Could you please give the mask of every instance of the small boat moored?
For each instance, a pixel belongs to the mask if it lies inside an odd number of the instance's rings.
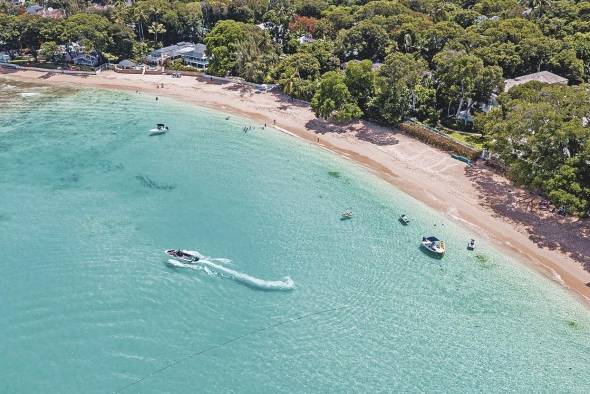
[[[164,124],[158,123],[156,126],[156,128],[150,129],[149,134],[150,136],[161,135],[167,133],[169,130],[168,126],[167,126]]]
[[[399,217],[399,221],[404,225],[408,225],[410,223],[410,219],[404,214],[403,214]]]
[[[425,249],[442,258],[446,250],[445,242],[433,236],[423,237],[421,244]]]
[[[187,263],[195,263],[199,261],[203,257],[199,252],[195,251],[176,249],[165,250],[165,252],[167,255],[179,261]]]
[[[472,238],[468,244],[467,243],[467,248],[468,250],[473,251],[475,248],[475,240],[473,239]]]
[[[341,216],[341,220],[347,220],[352,218],[353,216],[353,214],[351,210],[347,210],[343,212]]]

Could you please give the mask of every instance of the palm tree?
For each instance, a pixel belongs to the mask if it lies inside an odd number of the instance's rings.
[[[143,42],[144,37],[143,24],[147,21],[148,15],[147,17],[147,13],[143,7],[134,7],[133,14],[133,18],[138,25],[138,31],[140,38]]]
[[[248,37],[236,44],[236,48],[235,52],[236,58],[236,63],[235,68],[238,75],[246,79],[252,79],[256,73],[259,65],[256,61],[260,55],[260,49],[254,40]]]
[[[154,40],[157,45],[158,41],[158,34],[162,34],[166,32],[166,30],[163,24],[156,22],[151,22],[153,23],[149,26],[148,31],[149,33],[154,34]]]
[[[288,95],[291,96],[293,93],[296,81],[299,79],[299,74],[298,69],[294,69],[293,71],[284,82],[283,88],[283,92]]]

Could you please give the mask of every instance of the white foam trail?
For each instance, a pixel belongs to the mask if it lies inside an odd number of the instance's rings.
[[[213,262],[225,264],[229,264],[233,262],[232,261],[231,259],[223,258],[209,258],[207,259]]]
[[[247,286],[264,290],[290,290],[294,289],[294,282],[290,277],[286,277],[282,280],[277,280],[273,281],[257,278],[244,273],[233,270],[223,266],[219,265],[207,260],[201,260],[192,264],[186,264],[169,258],[168,263],[172,267],[197,269],[200,265],[205,271],[214,272],[225,277],[230,278]]]
[[[40,95],[40,93],[38,92],[23,92],[19,94],[22,95],[20,96],[27,98],[25,97],[30,97]]]

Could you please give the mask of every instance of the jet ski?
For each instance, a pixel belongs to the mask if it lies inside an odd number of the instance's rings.
[[[165,250],[165,254],[171,257],[176,260],[187,263],[195,263],[204,257],[199,252],[195,251],[176,249]]]

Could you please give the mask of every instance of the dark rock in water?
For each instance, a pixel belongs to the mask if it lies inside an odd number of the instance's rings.
[[[69,175],[64,177],[60,177],[60,181],[65,184],[69,184],[78,183],[80,179],[80,177],[77,173],[73,173]]]
[[[109,161],[101,161],[97,163],[98,167],[104,172],[106,173],[114,171],[116,171],[124,169],[124,168],[123,164],[119,163],[113,163]]]
[[[147,176],[139,175],[135,177],[135,178],[139,180],[141,185],[147,188],[159,190],[174,190],[177,186],[173,185],[160,184],[154,181]]]

